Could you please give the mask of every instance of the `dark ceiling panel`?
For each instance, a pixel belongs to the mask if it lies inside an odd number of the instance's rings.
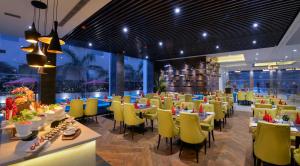
[[[300,0],[248,0],[241,1],[231,0],[205,0],[201,1],[189,0],[113,0],[63,38],[69,43],[78,46],[87,47],[87,42],[92,42],[95,49],[142,58],[148,55],[150,59],[155,60],[208,54],[213,53],[269,47],[277,45],[299,12],[300,6]],[[254,21],[260,25],[256,30],[251,27]],[[178,14],[174,13],[175,7],[179,7],[182,11]],[[128,26],[128,33],[124,34],[121,29]],[[202,32],[208,32],[207,38],[202,37]],[[163,41],[163,47],[158,46],[159,41]],[[251,43],[254,39],[258,43],[254,45]],[[215,48],[216,44],[220,46],[220,50]],[[185,51],[183,55],[178,52],[181,50]]]

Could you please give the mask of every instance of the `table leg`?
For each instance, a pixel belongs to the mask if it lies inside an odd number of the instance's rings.
[[[296,148],[299,148],[300,142],[300,137],[298,136],[296,136],[295,145]]]

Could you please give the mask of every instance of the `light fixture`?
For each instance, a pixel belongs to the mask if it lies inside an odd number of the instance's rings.
[[[33,21],[31,28],[31,29],[26,30],[25,33],[25,40],[30,43],[37,43],[38,39],[38,38],[40,35],[40,34],[36,29],[35,24]]]
[[[234,71],[237,73],[238,73],[242,72],[239,70]]]
[[[49,34],[46,36],[42,36],[37,39],[41,42],[49,45],[52,39],[52,36],[54,36],[54,31],[52,28],[50,33],[51,34]],[[60,44],[60,45],[64,45],[66,43],[61,39],[59,40]]]
[[[215,48],[218,49],[219,49],[219,45],[216,45]]]
[[[147,59],[148,59],[148,56],[144,57]]]
[[[160,45],[158,46],[163,46],[163,42],[160,41],[158,44]]]
[[[34,48],[34,43],[32,43],[28,46],[21,46],[21,50],[27,52],[32,52]]]
[[[26,55],[27,63],[30,67],[42,67],[46,64],[47,60],[47,58],[44,53],[43,53],[38,45],[38,43],[36,43],[32,52],[31,52]]]
[[[203,32],[202,35],[202,37],[206,38],[208,34],[206,33],[208,32]]]
[[[126,27],[124,27],[123,30],[124,33],[127,33],[128,32],[128,28]]]
[[[88,44],[89,47],[92,47],[93,45],[90,41]]]
[[[259,27],[258,26],[258,23],[253,23],[252,27],[255,28]]]
[[[264,72],[269,72],[271,70],[267,69],[263,69]]]
[[[181,10],[180,8],[176,7],[174,10],[175,14],[179,14]]]
[[[258,56],[260,54],[258,52],[254,55]]]
[[[180,54],[184,54],[184,51],[182,50],[180,50]]]
[[[217,58],[217,62],[220,63],[234,62],[238,62],[245,61],[244,54],[235,54],[237,55],[233,55],[221,56],[215,58]]]
[[[293,52],[297,52],[297,49],[293,49]]]
[[[256,63],[255,62],[254,67],[258,67],[273,66],[277,66],[290,65],[295,63],[297,61],[283,61],[281,62],[264,62]]]
[[[289,56],[285,56],[285,59],[289,58],[287,57]]]
[[[252,43],[253,44],[255,45],[257,42],[256,40],[253,40]]]

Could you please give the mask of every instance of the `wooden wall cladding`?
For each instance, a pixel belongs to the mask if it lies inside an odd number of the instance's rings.
[[[173,91],[189,93],[206,93],[210,89],[215,89],[216,83],[214,83],[214,86],[208,85],[208,79],[211,80],[218,81],[218,64],[207,62],[206,57],[196,57],[198,58],[181,59],[165,61],[155,61],[155,72],[161,76],[166,80],[167,84],[167,91]],[[211,78],[217,77],[217,79],[213,79]]]

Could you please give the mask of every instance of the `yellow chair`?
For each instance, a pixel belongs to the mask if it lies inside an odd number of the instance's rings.
[[[123,102],[126,103],[130,103],[131,101],[131,97],[129,96],[124,96],[123,98]]]
[[[148,95],[147,93],[145,97],[149,99],[152,99],[154,95],[154,93],[148,93]]]
[[[84,103],[83,100],[79,99],[73,99],[75,100],[71,100],[70,104],[70,108],[69,115],[77,119],[78,118],[82,118],[84,114],[84,110],[83,107]]]
[[[164,109],[169,110],[171,110],[173,105],[173,102],[171,97],[165,97],[164,100]]]
[[[300,111],[298,110],[281,110],[280,113],[282,115],[288,115],[290,121],[295,121],[297,116],[297,112],[300,117]]]
[[[204,143],[205,151],[205,155],[206,153],[206,147],[207,133],[203,131],[201,129],[199,117],[197,113],[189,113],[184,112],[180,113],[180,138],[182,142],[182,144],[180,150],[179,157],[180,157],[182,152],[183,146],[186,143],[191,144],[195,144],[197,162],[198,164],[198,153],[200,149],[200,145],[203,145]]]
[[[185,102],[192,102],[192,94],[186,94],[184,95],[185,99]]]
[[[193,101],[194,105],[194,108],[195,110],[199,110],[200,106],[201,103],[205,103],[204,102],[203,100],[195,100]]]
[[[225,113],[223,111],[222,106],[222,102],[218,101],[216,101],[212,104],[214,104],[214,108],[215,116],[214,118],[217,122],[218,120],[220,132],[222,129],[222,122],[223,124],[223,128],[225,124]]]
[[[206,112],[215,112],[214,109],[214,104],[202,104],[203,110]],[[198,108],[198,110],[199,110],[199,109]]]
[[[97,119],[98,102],[98,99],[96,98],[89,98],[88,100],[87,98],[86,107],[84,113],[85,116],[89,117],[94,116],[96,120],[96,122],[98,122]]]
[[[300,148],[298,148],[294,150],[293,152],[294,156],[293,154],[294,161],[298,164],[296,165],[300,165]]]
[[[179,94],[178,93],[179,100],[183,102],[185,101],[185,95]]]
[[[252,91],[248,91],[247,93],[246,91],[246,96],[245,100],[247,101],[247,104],[252,104],[254,101],[254,92]]]
[[[129,103],[124,103],[124,121],[125,125],[124,130],[124,134],[126,133],[126,129],[127,127],[131,127],[132,138],[133,140],[133,134],[134,134],[133,130],[134,128],[132,127],[137,126],[138,126],[142,124],[143,124],[144,127],[145,120],[140,118],[136,115],[136,112],[133,104]],[[144,132],[144,129],[143,130]]]
[[[192,102],[181,102],[180,106],[182,110],[183,109],[187,109],[186,108],[189,110],[193,110],[194,108],[194,103]]]
[[[275,119],[277,115],[277,110],[275,109],[259,108],[255,108],[253,109],[254,113],[254,117],[259,119],[263,119],[263,117],[265,114],[266,113],[270,114],[273,120],[274,119]]]
[[[294,105],[277,105],[277,108],[280,110],[296,110],[296,106]]]
[[[112,101],[120,101],[121,102],[122,97],[120,96],[113,96]]]
[[[147,104],[148,98],[143,97],[145,98],[140,98],[139,103],[142,104]]]
[[[214,134],[214,115],[209,115],[209,117],[200,123],[201,127],[203,130],[208,132],[209,146],[210,148],[211,144],[211,135],[213,139],[213,141],[215,141]]]
[[[122,125],[124,125],[124,117],[123,113],[124,109],[123,111],[123,106],[120,101],[113,101],[114,109],[114,128],[115,130],[116,122],[120,122],[120,134],[121,132]]]
[[[172,138],[178,135],[179,134],[179,130],[175,125],[173,120],[171,111],[169,110],[164,110],[158,109],[157,113],[158,121],[158,132],[159,136],[157,148],[158,149],[160,144],[161,136],[166,138],[167,141],[169,137],[170,138],[170,142],[171,152],[172,154]]]
[[[280,165],[289,165],[291,160],[290,145],[291,145],[290,136],[290,126],[286,124],[277,124],[262,122],[258,122],[258,124],[255,135],[254,148],[254,155],[258,160],[259,165],[261,160],[264,162],[271,164]]]
[[[157,120],[157,109],[159,109],[159,100],[157,99],[150,99],[150,102],[151,106],[156,106],[149,111],[144,114],[144,118],[145,117],[147,121],[148,118],[151,122],[151,126],[152,130],[153,133],[153,123],[156,118]]]
[[[238,104],[244,104],[245,100],[246,100],[246,96],[245,92],[241,91],[239,91],[237,95]]]
[[[255,104],[255,108],[265,108],[272,109],[272,105],[270,104]]]

